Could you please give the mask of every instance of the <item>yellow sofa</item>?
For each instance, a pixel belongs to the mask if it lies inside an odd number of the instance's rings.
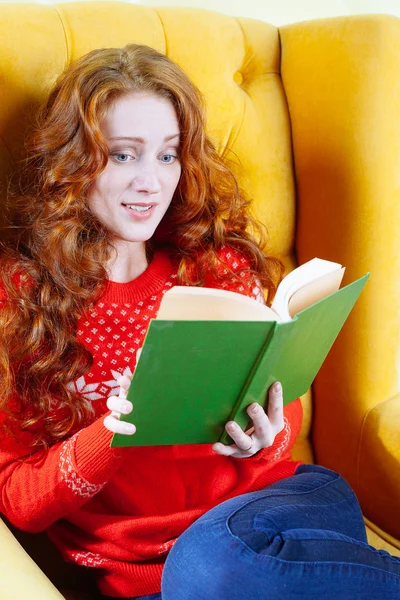
[[[205,95],[208,107],[208,129],[218,149],[232,165],[242,185],[252,198],[255,212],[268,226],[271,253],[279,255],[289,268],[316,255],[346,264],[348,281],[371,271],[369,284],[315,381],[312,394],[303,399],[306,419],[294,457],[317,462],[342,473],[357,491],[367,521],[369,538],[373,544],[400,556],[400,426],[399,359],[400,321],[398,308],[400,253],[398,233],[400,224],[400,20],[388,16],[349,17],[310,21],[279,28],[254,20],[234,18],[202,10],[178,8],[156,9],[116,2],[91,2],[54,5],[26,4],[0,4],[0,137],[0,180],[4,182],[22,153],[24,132],[35,109],[68,62],[96,47],[121,46],[129,42],[145,43],[165,52],[183,67]],[[25,598],[47,600],[63,597],[21,547],[4,523],[0,523],[0,599],[7,600]],[[56,553],[48,549],[43,536],[16,535],[59,589],[65,587],[86,589],[80,572],[74,577],[55,564]]]

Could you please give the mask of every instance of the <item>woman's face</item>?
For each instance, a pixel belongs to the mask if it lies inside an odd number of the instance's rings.
[[[151,238],[169,206],[181,175],[181,167],[179,157],[179,126],[175,110],[170,100],[153,94],[132,93],[115,101],[100,124],[101,129],[110,149],[107,166],[91,186],[88,196],[89,208],[115,239],[142,244]]]

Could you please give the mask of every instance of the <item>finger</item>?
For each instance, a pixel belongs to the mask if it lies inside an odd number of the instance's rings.
[[[280,431],[284,428],[283,401],[283,393],[281,384],[278,382],[274,383],[269,390],[268,397],[268,407],[267,411],[269,420],[274,429]]]
[[[120,421],[112,414],[105,416],[104,421],[103,421],[106,428],[114,433],[118,433],[124,435],[130,435],[135,434],[136,428],[133,424]]]
[[[274,438],[274,434],[273,427],[270,421],[263,408],[258,403],[253,403],[248,407],[247,412],[253,421],[254,431],[255,436],[260,443],[264,447],[268,447],[272,445]]]
[[[218,442],[214,444],[213,443],[212,449],[217,453],[223,456],[230,456],[238,452],[238,449],[236,445],[225,445],[219,442]]]
[[[114,411],[119,414],[129,414],[133,409],[133,404],[128,400],[124,398],[112,396],[107,399],[107,408],[112,411]]]
[[[129,389],[131,382],[131,378],[125,375],[122,375],[118,381],[120,388],[120,393],[121,397],[126,397],[126,395]]]
[[[237,423],[231,421],[226,424],[226,430],[232,439],[239,449],[245,451],[249,450],[252,446],[253,442],[251,437],[247,435]]]

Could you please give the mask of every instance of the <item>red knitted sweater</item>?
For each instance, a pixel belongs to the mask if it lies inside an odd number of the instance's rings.
[[[102,594],[118,597],[140,596],[159,592],[164,560],[175,539],[198,517],[215,505],[233,496],[260,489],[277,480],[293,474],[298,464],[290,460],[292,447],[301,427],[301,406],[298,400],[285,407],[285,428],[276,438],[273,446],[246,460],[216,455],[209,445],[192,445],[113,449],[109,447],[112,435],[103,425],[107,398],[119,392],[118,380],[121,373],[131,374],[134,368],[137,350],[141,347],[150,319],[156,315],[163,293],[176,283],[176,271],[167,253],[158,251],[147,270],[139,278],[127,283],[109,282],[104,295],[92,310],[83,315],[78,324],[77,336],[90,350],[94,358],[93,368],[73,384],[79,393],[92,401],[96,416],[93,422],[68,439],[53,446],[37,455],[38,460],[20,460],[31,454],[30,434],[15,432],[17,440],[11,435],[2,440],[0,451],[0,509],[16,527],[32,532],[46,531],[67,560],[97,569],[99,588]],[[205,284],[210,287],[224,287],[253,297],[261,292],[252,278],[243,273],[228,283],[209,278]],[[245,259],[233,250],[225,248],[220,256],[235,272],[246,265]]]

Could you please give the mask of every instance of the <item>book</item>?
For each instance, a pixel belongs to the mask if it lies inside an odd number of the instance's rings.
[[[111,447],[215,443],[232,443],[224,424],[233,419],[244,429],[250,422],[245,409],[255,401],[266,408],[268,388],[276,381],[281,381],[285,406],[308,390],[366,283],[369,273],[340,289],[344,269],[340,264],[320,259],[313,259],[289,273],[280,283],[271,307],[246,296],[227,290],[185,286],[175,286],[165,293],[156,319],[151,320],[127,397],[133,404],[133,411],[128,415],[121,415],[121,420],[135,423],[135,435],[114,434]]]

